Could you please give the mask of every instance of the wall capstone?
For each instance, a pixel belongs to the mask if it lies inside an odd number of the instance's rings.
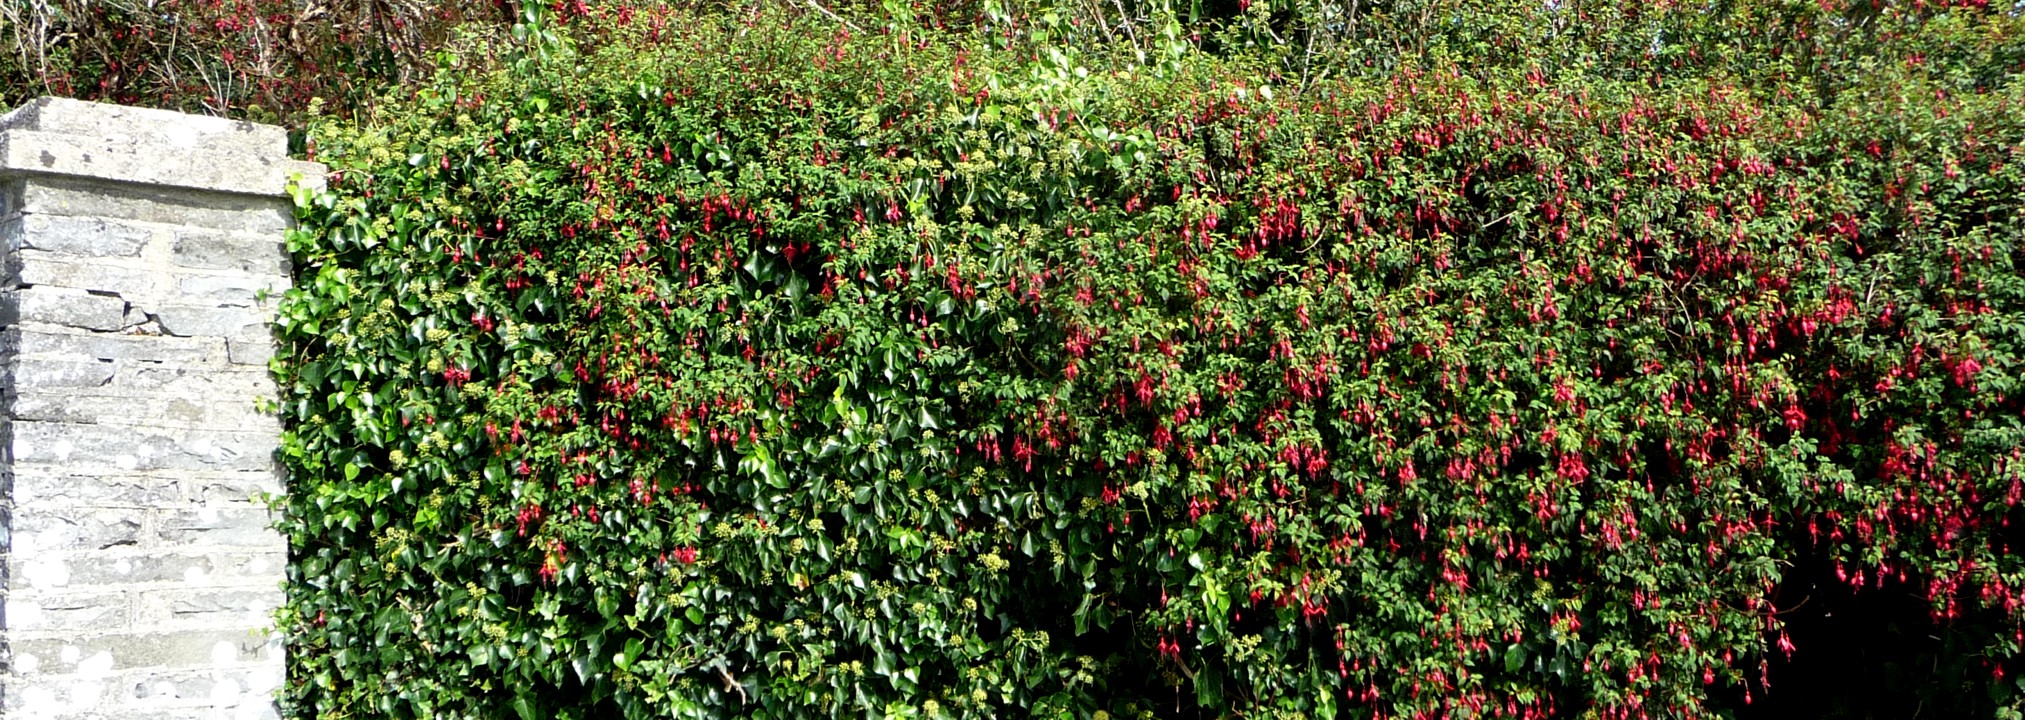
[[[286,183],[320,187],[325,168],[288,158],[285,130],[267,125],[43,97],[0,118],[0,451],[0,718],[11,720],[275,718],[273,692],[284,680],[283,649],[271,612],[282,603],[287,547],[259,496],[285,490],[274,457],[280,426],[257,402],[276,393],[267,369],[273,301],[291,283],[283,233],[293,224]]]

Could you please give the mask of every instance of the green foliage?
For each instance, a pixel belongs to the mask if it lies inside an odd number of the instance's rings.
[[[333,166],[331,191],[298,194],[297,286],[282,301],[279,357],[292,546],[290,702],[310,717],[1307,716],[1710,717],[1757,691],[1763,661],[1781,651],[1790,559],[1817,555],[1850,586],[1917,592],[1974,645],[1963,709],[2014,716],[2025,564],[2010,550],[2020,490],[2025,334],[2025,86],[2015,75],[2018,19],[1976,7],[1890,17],[1912,28],[1829,94],[1692,63],[1676,73],[1622,58],[1571,64],[1521,43],[1555,11],[1488,8],[1460,16],[1487,44],[1396,56],[1384,72],[1297,73],[1285,53],[1199,53],[1175,19],[1136,28],[1166,44],[1102,48],[989,21],[950,31],[817,15],[616,9],[518,28],[531,49],[498,65],[454,53],[433,86],[360,122],[313,126],[312,156]]]

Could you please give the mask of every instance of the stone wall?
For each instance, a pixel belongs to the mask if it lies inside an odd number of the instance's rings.
[[[0,545],[6,575],[0,579],[0,716],[11,720],[89,718],[268,718],[276,715],[272,692],[283,679],[282,641],[272,630],[272,612],[281,602],[287,548],[260,496],[284,491],[273,455],[280,427],[257,403],[275,392],[265,365],[273,350],[267,324],[274,298],[291,282],[283,237],[293,218],[283,188],[292,174],[320,184],[322,167],[286,159],[286,136],[280,128],[165,112],[44,98],[0,118],[0,238],[4,238],[4,285],[0,285],[0,449]]]

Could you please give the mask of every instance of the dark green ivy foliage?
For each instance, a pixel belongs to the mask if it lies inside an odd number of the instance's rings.
[[[1043,18],[962,26],[762,12],[569,7],[500,61],[453,51],[435,84],[360,121],[313,126],[311,153],[334,170],[329,191],[298,193],[297,286],[282,301],[280,373],[292,548],[288,701],[303,718],[831,717],[1718,717],[1765,695],[1763,667],[1792,650],[1783,623],[1802,558],[1859,592],[1916,594],[1960,647],[1939,702],[1959,713],[2018,718],[2025,562],[2015,551],[2025,420],[2025,86],[2017,72],[2025,28],[2005,7],[1886,7],[1869,16],[1829,3],[1744,5],[1676,39],[1627,31],[1668,6],[1583,6],[1597,33],[1531,49],[1526,39],[1571,32],[1567,8],[1443,6],[1451,28],[1380,48],[1373,34],[1318,35],[1250,4],[1227,30],[1199,38],[1173,19],[1067,32]],[[1734,30],[1756,17],[1803,17],[1850,43],[1748,45]]]

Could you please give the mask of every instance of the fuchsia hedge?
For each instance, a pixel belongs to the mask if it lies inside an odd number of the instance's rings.
[[[1372,66],[1323,73],[1237,50],[1213,56],[1178,40],[1143,61],[1032,34],[699,11],[588,9],[495,67],[458,54],[435,87],[373,118],[312,128],[314,158],[333,165],[332,190],[302,196],[297,288],[284,299],[282,372],[292,498],[291,700],[306,717],[806,717],[827,716],[1715,718],[1764,697],[1767,664],[1793,650],[1783,623],[1811,566],[1864,593],[1917,593],[1937,626],[1971,639],[1948,708],[2017,718],[2025,565],[2018,554],[2025,335],[2025,87],[2015,12],[1889,8],[1850,72],[1829,83],[1789,55],[1747,48],[1700,65],[1697,47],[1637,34],[1637,8],[1588,9],[1618,23],[1619,45],[1528,50],[1512,40],[1555,19],[1539,9],[1456,16],[1488,25]]]

